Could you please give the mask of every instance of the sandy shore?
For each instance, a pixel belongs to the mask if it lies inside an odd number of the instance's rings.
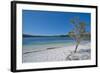
[[[29,51],[25,50],[24,52],[23,50],[22,59],[23,63],[36,62],[40,62],[55,61],[60,61],[75,60],[85,60],[90,59],[91,55],[90,43],[89,42],[87,43],[83,43],[85,44],[81,43],[78,48],[77,53],[73,54],[73,52],[75,49],[75,45],[60,46],[48,47],[43,48],[45,49],[37,50],[32,50],[32,49]]]

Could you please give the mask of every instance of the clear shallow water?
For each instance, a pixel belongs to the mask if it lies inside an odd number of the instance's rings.
[[[74,42],[75,44],[74,40],[70,39],[72,38],[62,37],[24,37],[23,40],[23,52],[22,50],[23,54],[29,52],[38,51],[45,50],[49,48],[58,48],[68,46],[73,44]]]
[[[64,47],[72,45],[76,45],[75,41],[70,38],[66,37],[24,37],[23,40],[23,53],[35,51],[39,51],[44,50],[50,48],[57,48]],[[85,44],[90,41],[82,41],[81,44]]]
[[[59,44],[72,43],[75,41],[70,38],[66,37],[24,37],[23,40],[23,45],[39,45],[52,44]]]

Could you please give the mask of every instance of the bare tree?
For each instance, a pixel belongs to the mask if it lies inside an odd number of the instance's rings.
[[[86,34],[86,33],[85,29],[86,31],[85,27],[86,23],[84,21],[80,21],[79,17],[75,17],[75,18],[70,20],[70,21],[74,26],[73,30],[68,33],[71,38],[73,38],[74,41],[75,39],[76,44],[74,53],[76,53],[78,47],[80,43],[83,39],[85,34]]]

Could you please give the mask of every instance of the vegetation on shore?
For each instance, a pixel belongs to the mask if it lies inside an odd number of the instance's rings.
[[[84,38],[86,35],[88,33],[86,32],[86,22],[83,21],[80,21],[79,17],[75,17],[75,18],[71,19],[71,21],[70,21],[73,24],[74,28],[72,29],[72,31],[69,32],[69,36],[74,39],[73,40],[75,40],[76,41],[76,47],[75,47],[75,50],[74,53],[76,53],[76,52],[81,41],[83,41],[85,38]],[[86,38],[88,38],[86,37]]]
[[[42,35],[35,35],[23,34],[24,39],[25,38],[34,37],[66,37],[70,38],[70,36],[68,35],[54,35],[50,36]],[[90,33],[89,32],[87,33],[83,36],[84,38],[84,40],[90,40]]]
[[[23,37],[67,37],[65,36],[69,37],[69,35],[49,35],[51,36],[45,35],[35,35],[23,34]]]

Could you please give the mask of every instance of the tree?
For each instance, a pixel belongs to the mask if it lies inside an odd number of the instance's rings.
[[[70,21],[74,26],[73,30],[68,33],[71,38],[73,38],[74,41],[75,39],[76,44],[74,53],[76,53],[78,47],[80,43],[83,39],[85,34],[86,34],[86,33],[85,29],[86,31],[85,27],[86,23],[84,21],[80,21],[79,17],[75,17],[75,18],[70,20]]]

